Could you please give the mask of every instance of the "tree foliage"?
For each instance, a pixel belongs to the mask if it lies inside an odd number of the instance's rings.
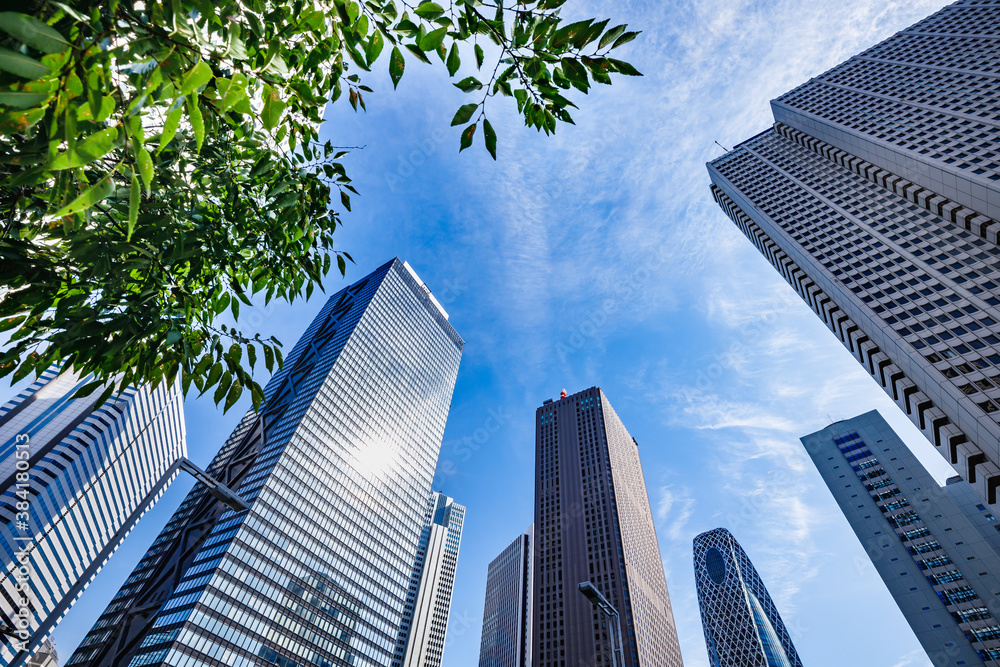
[[[349,211],[354,190],[342,161],[347,151],[318,140],[325,105],[346,99],[355,110],[366,106],[364,77],[382,59],[395,87],[411,62],[440,63],[472,101],[457,109],[451,124],[461,126],[460,151],[473,144],[479,124],[486,149],[496,159],[497,136],[486,115],[487,102],[498,97],[512,98],[527,125],[551,134],[559,122],[572,122],[567,90],[587,91],[593,82],[611,84],[611,74],[639,75],[632,66],[607,54],[638,34],[594,19],[564,24],[558,14],[564,0],[536,0],[508,5],[459,0],[446,7],[430,1],[413,4],[396,0],[167,0],[163,2],[128,0],[25,1],[22,12],[0,12],[0,331],[10,331],[11,344],[0,357],[0,376],[26,377],[60,361],[96,378],[81,393],[141,383],[181,380],[230,408],[246,389],[258,408],[264,394],[251,377],[260,352],[269,371],[281,364],[280,342],[213,323],[227,309],[237,321],[253,294],[265,299],[308,297],[334,265],[343,274],[350,256],[333,245],[341,214],[330,201]]]

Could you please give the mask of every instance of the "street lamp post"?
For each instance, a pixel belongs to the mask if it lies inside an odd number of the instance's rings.
[[[578,583],[578,588],[583,595],[594,605],[598,607],[609,619],[614,621],[615,626],[615,630],[612,634],[613,656],[613,667],[624,667],[623,646],[621,631],[620,617],[618,612],[602,594],[591,581]],[[617,642],[614,641],[617,634]]]

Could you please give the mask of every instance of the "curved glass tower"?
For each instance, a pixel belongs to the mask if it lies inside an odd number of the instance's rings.
[[[694,565],[697,589],[708,654],[711,667],[803,667],[777,610],[756,570],[735,538],[725,528],[718,528],[698,535],[694,540]]]

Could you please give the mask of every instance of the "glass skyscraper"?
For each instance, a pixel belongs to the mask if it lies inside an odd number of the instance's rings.
[[[615,628],[577,588],[580,583],[590,581],[620,614],[624,667],[681,667],[682,660],[637,444],[598,387],[543,404],[536,412],[535,547],[532,663],[536,667],[577,667],[582,664],[611,665]]]
[[[479,667],[530,667],[533,663],[531,658],[532,642],[533,558],[534,526],[531,526],[498,555],[488,566],[479,662]]]
[[[427,502],[423,528],[420,537],[392,667],[439,667],[442,662],[458,557],[466,508],[442,493],[434,492]]]
[[[196,485],[67,664],[142,667],[148,665],[295,665],[384,667],[392,661],[423,524],[423,519],[464,343],[426,286],[406,264],[394,259],[330,298],[267,385],[261,414],[247,413],[207,471],[251,504],[249,511],[233,512]]]
[[[142,516],[157,501],[178,470],[175,465],[186,453],[185,426],[179,387],[162,384],[154,390],[130,387],[97,406],[100,390],[85,398],[73,398],[74,393],[93,379],[51,368],[0,410],[0,625],[14,636],[0,633],[0,663],[9,667],[24,665],[90,583]],[[43,654],[35,661],[43,665]]]
[[[991,506],[997,502],[1000,473],[1000,251],[997,245],[1000,228],[1000,85],[995,66],[1000,58],[1000,42],[993,33],[1000,18],[1000,4],[994,0],[960,0],[771,102],[775,127],[749,139],[708,165],[715,201],[948,460]]]
[[[698,535],[694,540],[694,567],[697,591],[710,667],[803,667],[785,626],[764,584],[746,553],[728,530],[718,528]]]
[[[1000,590],[1000,556],[997,551],[997,518],[961,478],[950,478],[944,488],[938,484],[876,410],[838,423],[802,438],[802,442],[879,574],[934,665],[1000,665],[1000,610],[995,599]]]

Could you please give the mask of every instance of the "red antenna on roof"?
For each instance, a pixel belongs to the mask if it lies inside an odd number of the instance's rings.
[[[561,399],[567,397],[567,392],[565,388],[561,390],[560,397]]]

